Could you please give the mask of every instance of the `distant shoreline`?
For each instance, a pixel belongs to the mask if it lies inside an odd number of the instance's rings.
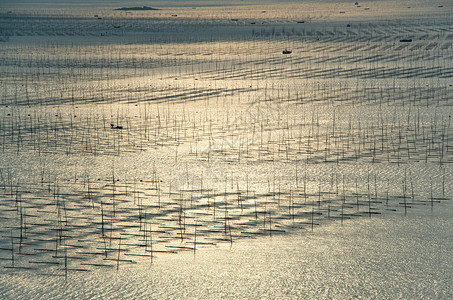
[[[160,9],[144,6],[142,7],[124,7],[115,9],[115,10],[126,11],[135,11],[152,10],[158,10]]]

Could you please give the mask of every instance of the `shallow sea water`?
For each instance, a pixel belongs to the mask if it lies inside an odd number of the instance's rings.
[[[201,1],[182,4],[174,1],[153,2],[161,11],[114,12],[125,4],[117,2],[87,4],[77,2],[30,4],[26,1],[5,3],[0,6],[0,74],[0,299],[61,298],[109,299],[122,298],[226,298],[347,299],[351,298],[452,299],[453,261],[452,202],[453,190],[452,107],[453,43],[452,2],[402,1],[369,1],[356,5],[347,1],[239,3]],[[290,56],[281,54],[285,47],[294,51]]]
[[[451,286],[452,263],[451,258],[452,249],[451,203],[437,206],[434,210],[417,209],[406,215],[392,214],[383,217],[364,218],[347,221],[341,226],[338,222],[321,227],[314,232],[302,232],[237,242],[232,245],[200,250],[195,254],[187,252],[161,256],[152,263],[133,266],[121,266],[118,271],[98,271],[80,275],[71,275],[66,282],[59,277],[38,275],[31,273],[2,275],[2,298],[47,297],[51,299],[64,298],[163,298],[283,298],[287,299],[300,298],[333,299],[355,298],[402,299],[450,299],[453,294]]]

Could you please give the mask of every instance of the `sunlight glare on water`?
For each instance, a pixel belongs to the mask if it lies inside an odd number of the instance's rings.
[[[451,222],[452,168],[451,85],[452,2],[410,1],[335,1],[267,2],[157,1],[151,5],[159,10],[145,10],[142,3],[125,3],[118,1],[106,3],[5,1],[0,8],[0,73],[0,274],[1,298],[168,298],[402,298],[406,299],[451,298],[452,253]]]

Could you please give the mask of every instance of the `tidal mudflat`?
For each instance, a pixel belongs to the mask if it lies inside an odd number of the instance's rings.
[[[179,1],[86,3],[74,1],[36,3],[12,1],[0,5],[0,298],[48,297],[53,298],[389,298],[452,298],[453,255],[452,218],[453,173],[452,109],[453,87],[453,4],[448,1],[431,2],[412,0],[351,2],[343,1],[231,1]]]

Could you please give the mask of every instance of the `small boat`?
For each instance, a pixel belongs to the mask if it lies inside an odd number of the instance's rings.
[[[111,124],[111,129],[123,129],[123,126],[117,125],[116,126],[113,124]]]
[[[282,53],[285,54],[290,54],[293,52],[290,50],[285,49],[285,51],[284,49]]]

